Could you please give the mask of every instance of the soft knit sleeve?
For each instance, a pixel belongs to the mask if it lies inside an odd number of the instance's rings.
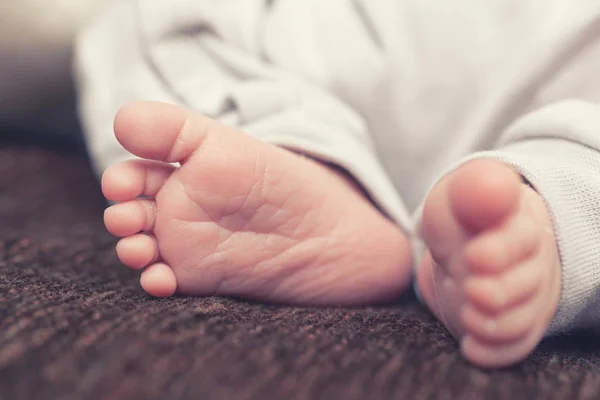
[[[91,156],[98,173],[114,162],[132,157],[118,145],[112,134],[112,119],[118,108],[127,102],[137,100],[155,100],[178,104],[240,128],[263,141],[293,149],[338,165],[346,170],[361,184],[381,210],[405,228],[409,220],[405,208],[379,162],[365,122],[353,101],[360,98],[381,78],[383,70],[381,56],[358,9],[350,1],[336,0],[325,2],[314,0],[293,1],[235,0],[122,0],[79,36],[76,48],[76,72],[79,90],[80,112]]]

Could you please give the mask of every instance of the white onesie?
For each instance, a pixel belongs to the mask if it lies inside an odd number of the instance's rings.
[[[420,204],[438,179],[469,159],[482,158],[501,160],[515,167],[535,187],[550,208],[562,263],[562,292],[558,309],[548,334],[600,323],[600,0],[120,0],[80,36],[77,45],[77,72],[80,95],[80,111],[93,161],[99,173],[112,163],[132,157],[119,146],[112,134],[113,117],[120,106],[133,100],[154,100],[176,103],[235,126],[264,141],[301,150],[337,164],[349,171],[365,188],[380,207],[419,243]]]

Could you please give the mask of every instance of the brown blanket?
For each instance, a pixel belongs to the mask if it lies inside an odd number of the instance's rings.
[[[176,298],[161,300],[149,298],[139,287],[137,274],[120,265],[114,253],[115,239],[105,232],[102,224],[103,198],[84,157],[11,144],[0,147],[0,399],[170,399],[375,399],[384,398],[407,399],[600,399],[600,335],[589,332],[545,342],[527,362],[509,369],[491,372],[474,369],[460,358],[455,340],[410,295],[400,300],[398,306],[360,309],[313,309],[271,306],[221,298]]]

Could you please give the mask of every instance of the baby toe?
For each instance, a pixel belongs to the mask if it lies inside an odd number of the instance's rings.
[[[535,348],[540,339],[539,337],[533,334],[529,334],[524,338],[512,342],[494,343],[487,342],[470,335],[463,337],[461,341],[461,351],[464,357],[470,362],[482,368],[496,368],[508,366],[517,362],[524,360]]]
[[[169,266],[163,263],[158,263],[148,266],[143,272],[140,279],[140,284],[145,291],[152,296],[163,298],[172,296],[175,292],[177,288],[177,284],[175,274]]]
[[[534,255],[540,244],[539,228],[531,217],[527,215],[519,214],[497,228],[484,233],[472,239],[465,247],[465,260],[472,272],[476,274],[500,274],[516,265],[521,261]]]
[[[156,240],[153,236],[145,234],[136,234],[136,235],[125,237],[118,242],[116,248],[117,254],[119,258],[124,264],[133,269],[140,269],[158,260],[159,256],[158,248]]]
[[[521,184],[518,174],[510,167],[496,161],[479,159],[470,161],[452,173],[449,186],[449,197],[453,212],[456,219],[464,229],[473,234],[489,229],[503,222],[515,212],[519,204]]]
[[[143,160],[129,160],[127,161],[115,164],[107,168],[102,177],[102,190],[105,197],[111,201],[119,202],[132,200],[139,196],[155,197],[158,192],[165,182],[176,168],[166,163]]]
[[[509,269],[503,275],[487,276],[474,276],[468,279],[464,285],[464,290],[467,298],[478,308],[491,313],[498,313],[505,310],[506,308],[529,299],[535,295],[539,289],[542,281],[543,271],[541,265],[537,259],[531,259],[521,263],[513,269]]]
[[[528,335],[534,326],[537,316],[538,308],[536,302],[530,301],[498,314],[489,314],[479,310],[471,304],[465,305],[461,313],[461,321],[464,328],[470,335],[487,342],[498,344],[507,343],[521,339]]]
[[[104,222],[108,231],[115,236],[119,237],[130,236],[142,231],[150,231],[153,229],[155,217],[155,205],[153,201],[141,199],[131,201],[114,205],[106,209],[104,215]]]

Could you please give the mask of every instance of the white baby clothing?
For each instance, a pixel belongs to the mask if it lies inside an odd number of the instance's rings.
[[[156,100],[178,104],[237,127],[266,142],[300,150],[344,167],[368,192],[380,208],[420,243],[420,207],[429,190],[440,178],[468,160],[478,158],[500,160],[513,166],[531,183],[546,202],[552,216],[562,264],[562,289],[559,307],[548,333],[560,332],[600,322],[600,1],[594,0],[121,0],[78,37],[76,65],[80,110],[92,158],[98,173],[114,162],[132,157],[118,145],[112,133],[113,117],[122,104],[136,100]]]

